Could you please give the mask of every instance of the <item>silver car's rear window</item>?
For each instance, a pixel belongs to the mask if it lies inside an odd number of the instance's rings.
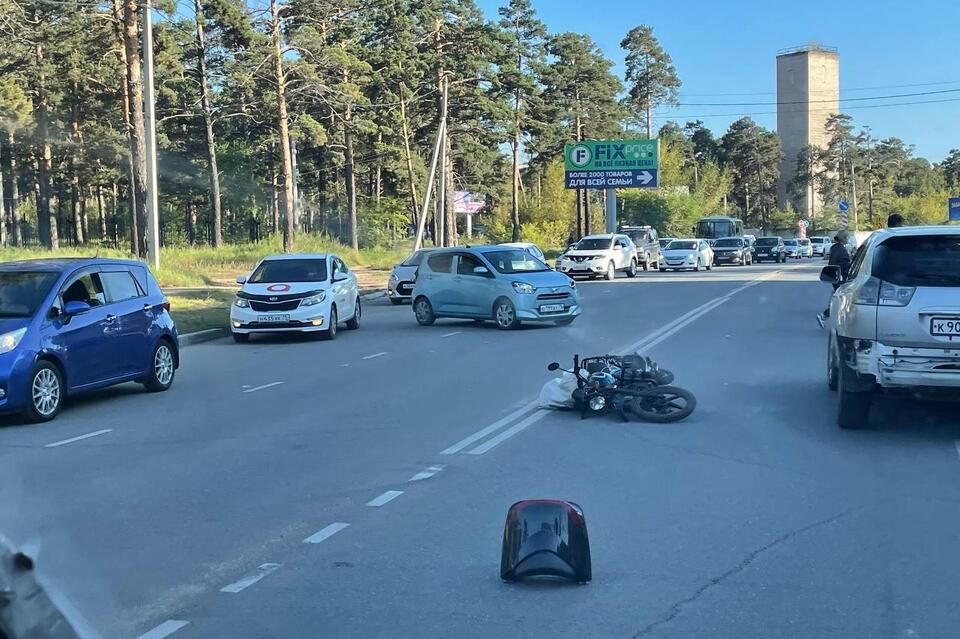
[[[956,287],[960,286],[960,236],[950,235],[926,235],[924,236],[906,236],[890,238],[878,247],[873,263],[872,274],[879,279],[901,286],[919,286]]]

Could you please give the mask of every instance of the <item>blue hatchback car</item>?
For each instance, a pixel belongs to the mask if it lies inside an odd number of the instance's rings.
[[[517,328],[524,321],[543,322],[566,325],[571,323],[582,312],[575,282],[565,274],[555,271],[525,249],[507,246],[492,245],[477,247],[433,250],[418,268],[413,293],[413,308],[417,321],[422,325],[431,325],[438,317],[469,318],[479,321],[492,319],[499,328],[506,330]]]
[[[31,421],[48,421],[57,415],[67,395],[134,380],[140,382],[150,391],[164,391],[170,387],[179,364],[178,338],[167,300],[149,270],[141,262],[111,259],[51,259],[0,263],[0,413],[24,412]]]

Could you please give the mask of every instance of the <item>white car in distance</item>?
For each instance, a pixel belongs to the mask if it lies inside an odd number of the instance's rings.
[[[611,280],[615,279],[617,271],[625,272],[631,278],[637,275],[636,247],[628,236],[621,234],[598,234],[584,237],[558,259],[559,270],[571,277],[578,276],[589,276]]]
[[[661,273],[667,270],[688,270],[699,271],[703,268],[710,271],[714,262],[714,253],[707,240],[697,239],[674,239],[662,250],[663,260],[660,269]]]
[[[348,329],[358,329],[362,313],[356,277],[339,257],[333,254],[284,254],[264,257],[248,277],[238,277],[237,282],[241,286],[231,307],[230,320],[233,339],[238,342],[247,342],[251,334],[292,332],[315,333],[326,339],[333,339],[336,335],[339,323],[345,321]]]

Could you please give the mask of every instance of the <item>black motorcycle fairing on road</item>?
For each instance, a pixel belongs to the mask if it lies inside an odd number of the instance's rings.
[[[508,509],[503,538],[501,564],[501,578],[507,581],[513,581],[532,576],[555,576],[583,583],[589,582],[592,578],[592,573],[588,534],[582,509],[577,504],[561,500],[545,499],[517,501]]]

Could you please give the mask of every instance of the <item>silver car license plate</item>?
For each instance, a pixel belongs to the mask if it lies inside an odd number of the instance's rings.
[[[290,320],[290,314],[268,314],[266,315],[258,315],[258,322],[263,323],[288,323]]]
[[[561,312],[565,309],[563,304],[551,304],[549,305],[540,305],[540,313]]]
[[[960,317],[933,317],[930,321],[930,329],[931,335],[938,336],[960,337]]]

